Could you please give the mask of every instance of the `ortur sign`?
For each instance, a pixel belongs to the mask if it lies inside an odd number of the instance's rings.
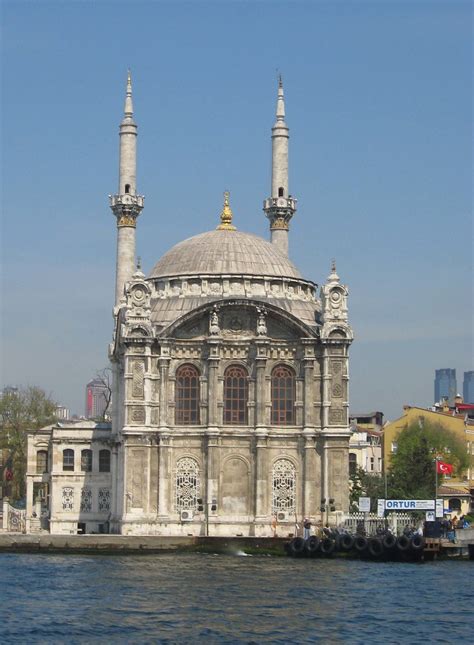
[[[385,510],[409,511],[422,510],[435,510],[435,500],[385,500]]]

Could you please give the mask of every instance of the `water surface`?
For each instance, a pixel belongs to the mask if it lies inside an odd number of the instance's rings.
[[[471,643],[474,639],[474,621],[473,562],[439,562],[420,564],[380,563],[340,560],[311,560],[269,557],[195,554],[130,556],[96,556],[0,554],[0,642],[5,643],[104,643],[180,643],[188,641],[212,643],[313,643],[392,643],[455,642]]]

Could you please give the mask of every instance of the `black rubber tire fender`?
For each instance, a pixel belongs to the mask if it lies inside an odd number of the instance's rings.
[[[361,553],[366,551],[368,546],[368,541],[366,537],[364,536],[358,535],[360,536],[356,536],[355,540],[354,545],[355,550]]]
[[[300,557],[304,555],[305,549],[305,540],[301,537],[295,537],[290,543],[290,547],[292,554],[296,557]]]
[[[411,550],[416,551],[420,551],[424,549],[425,544],[425,540],[423,536],[418,534],[412,537],[410,541],[410,546]]]
[[[407,551],[410,547],[411,543],[411,539],[407,536],[406,535],[402,535],[397,538],[397,549],[403,552]]]
[[[320,541],[318,537],[315,535],[311,535],[305,542],[305,549],[308,554],[312,557],[313,557],[318,553],[320,545]]]
[[[347,533],[340,536],[340,548],[344,551],[351,551],[354,547],[355,539],[353,535]]]
[[[382,541],[378,538],[370,538],[368,545],[368,552],[372,558],[378,558],[382,556],[384,552],[384,547]]]
[[[382,542],[385,549],[390,550],[394,549],[397,545],[397,539],[395,535],[391,533],[388,533],[383,537]]]
[[[321,541],[320,545],[320,549],[321,553],[325,555],[329,555],[333,553],[335,549],[335,542],[332,538],[326,537]]]

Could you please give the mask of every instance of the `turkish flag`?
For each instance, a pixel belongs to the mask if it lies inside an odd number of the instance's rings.
[[[437,473],[440,474],[447,475],[451,475],[453,471],[453,465],[439,460],[437,460]]]

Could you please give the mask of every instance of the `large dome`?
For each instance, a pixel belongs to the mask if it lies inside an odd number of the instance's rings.
[[[294,278],[301,279],[301,275],[296,268],[285,255],[281,254],[272,244],[257,236],[233,230],[215,230],[191,237],[175,245],[156,263],[148,278],[153,278],[190,275],[229,274]]]

